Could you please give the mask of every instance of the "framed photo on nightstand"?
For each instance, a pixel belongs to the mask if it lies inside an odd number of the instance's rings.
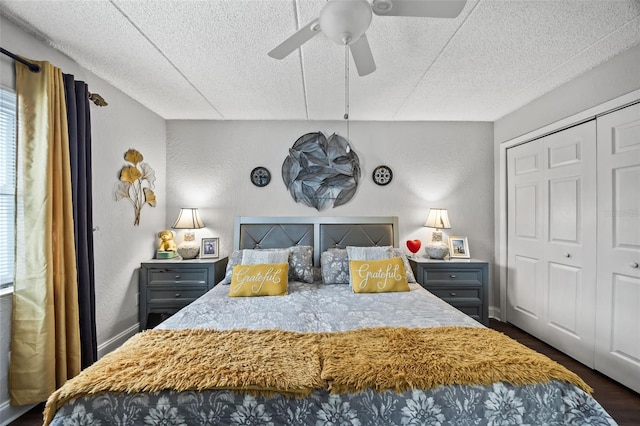
[[[451,258],[457,258],[470,259],[470,254],[468,242],[467,237],[459,236],[450,236],[449,239],[449,249]]]
[[[202,238],[201,247],[200,258],[219,258],[219,238],[215,237],[216,238]]]

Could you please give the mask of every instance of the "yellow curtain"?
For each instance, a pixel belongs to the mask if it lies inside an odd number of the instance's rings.
[[[61,70],[46,62],[33,61],[41,66],[41,73],[32,73],[22,64],[16,62],[16,90],[18,101],[18,120],[17,201],[19,218],[16,233],[16,268],[14,284],[11,353],[9,377],[11,404],[16,405],[32,404],[46,400],[51,393],[81,371],[79,321],[72,202],[72,194],[64,84]]]

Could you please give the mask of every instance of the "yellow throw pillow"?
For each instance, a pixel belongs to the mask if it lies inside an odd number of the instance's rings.
[[[242,296],[268,296],[287,295],[288,273],[288,263],[282,263],[280,264],[268,264],[240,265],[234,266],[231,281],[229,296],[233,297]]]
[[[350,260],[349,263],[353,291],[357,293],[369,293],[392,292],[409,291],[409,288],[404,268],[404,264],[402,258],[397,257],[379,260]]]

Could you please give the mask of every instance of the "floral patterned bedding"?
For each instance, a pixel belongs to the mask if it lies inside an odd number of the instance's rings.
[[[246,395],[230,391],[176,392],[170,390],[154,393],[132,394],[108,394],[71,400],[59,410],[52,424],[57,425],[81,424],[104,425],[343,425],[511,425],[520,424],[579,425],[615,425],[614,421],[593,398],[574,386],[561,382],[552,381],[546,384],[516,386],[506,383],[495,383],[491,386],[444,386],[427,390],[416,389],[402,393],[365,391],[357,394],[330,395],[326,390],[317,390],[309,397],[300,400],[279,395],[267,397]],[[291,282],[287,296],[243,298],[228,298],[229,287],[220,285],[158,326],[165,329],[194,328],[232,329],[237,328],[260,329],[279,328],[294,331],[333,331],[380,326],[432,327],[448,325],[478,327],[482,326],[415,284],[410,284],[411,291],[403,293],[355,294],[344,284],[329,285]]]

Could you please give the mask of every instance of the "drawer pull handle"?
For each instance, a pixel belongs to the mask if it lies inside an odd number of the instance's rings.
[[[181,294],[180,293],[176,293],[175,296],[177,298],[181,297]]]
[[[567,252],[568,253],[566,253],[563,255],[567,258],[570,258],[571,256],[571,254]]]
[[[450,278],[455,279],[456,277],[456,275],[455,274],[451,274],[450,277]]]
[[[630,265],[630,267],[635,269],[639,267],[640,265],[636,262],[631,262]]]
[[[455,292],[451,292],[450,295],[450,296],[455,297],[456,295],[456,293]]]
[[[175,278],[177,280],[181,278],[181,276],[180,275],[176,275]]]

